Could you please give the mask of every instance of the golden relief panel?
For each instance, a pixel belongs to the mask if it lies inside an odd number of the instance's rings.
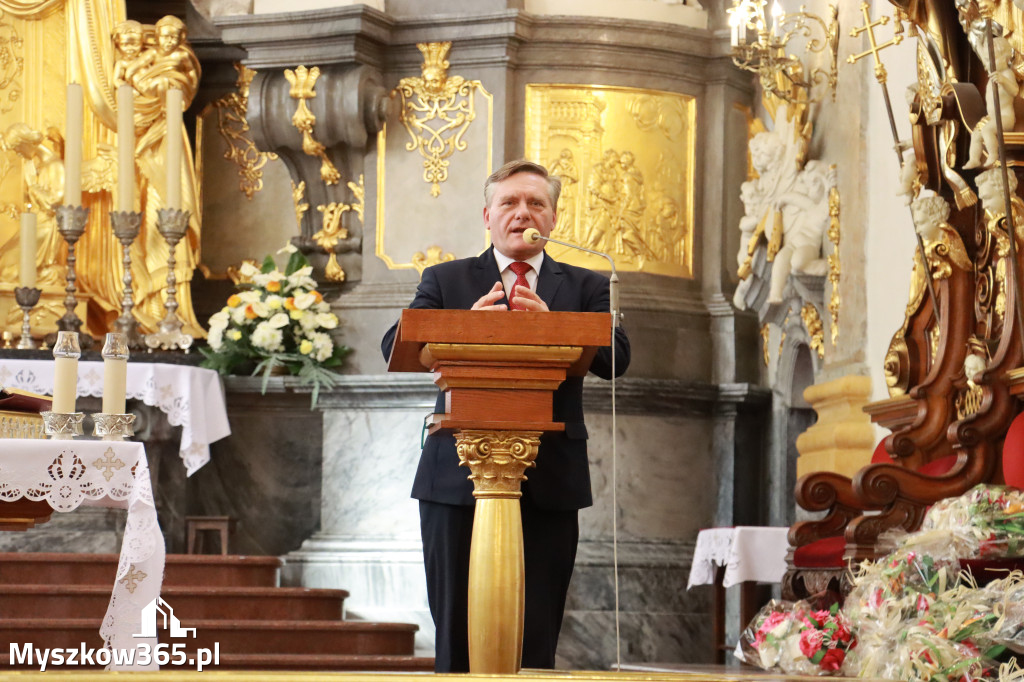
[[[695,152],[695,98],[677,93],[631,88],[589,85],[533,84],[526,86],[525,156],[546,165],[553,175],[561,177],[563,185],[553,237],[613,255],[618,270],[639,271],[685,278],[693,277],[693,211]],[[604,259],[550,243],[546,250],[558,260],[599,270],[608,269]]]

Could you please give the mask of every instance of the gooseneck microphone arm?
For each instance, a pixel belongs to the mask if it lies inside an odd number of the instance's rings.
[[[541,235],[537,228],[529,228],[523,232],[523,240],[528,243],[535,243],[541,240],[549,241],[570,248],[582,251],[605,258],[609,262],[611,269],[609,292],[609,304],[612,321],[611,350],[611,436],[612,462],[612,558],[614,582],[615,619],[616,658],[615,669],[621,671],[622,662],[621,649],[619,572],[618,549],[617,454],[617,421],[616,398],[615,328],[620,326],[620,317],[618,301],[618,279],[614,261],[610,255],[573,244]]]
[[[620,317],[618,299],[618,277],[613,258],[608,254],[583,247],[567,242],[543,236],[536,228],[529,228],[523,232],[523,238],[526,243],[534,243],[541,240],[547,241],[570,248],[582,251],[605,258],[609,263],[611,270],[609,281],[610,312],[612,316],[612,324],[614,328],[620,326]]]

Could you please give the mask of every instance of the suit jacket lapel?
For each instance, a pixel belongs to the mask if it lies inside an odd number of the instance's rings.
[[[474,301],[489,291],[497,281],[501,281],[501,274],[498,268],[496,260],[493,253],[493,245],[476,258],[474,271],[475,283],[477,290],[473,297]],[[499,303],[509,304],[505,297]]]
[[[563,273],[560,264],[552,258],[545,252],[542,266],[538,277],[537,288],[537,293],[548,306],[550,310],[555,310],[554,301],[559,288],[563,280]]]

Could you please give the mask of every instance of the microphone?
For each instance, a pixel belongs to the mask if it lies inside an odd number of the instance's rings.
[[[570,248],[582,251],[605,258],[609,262],[611,270],[609,291],[610,301],[610,309],[613,327],[620,327],[620,317],[618,301],[618,278],[614,261],[609,254],[593,250],[570,243],[541,235],[538,229],[531,227],[523,232],[523,240],[527,243],[531,244],[542,240],[547,241]]]

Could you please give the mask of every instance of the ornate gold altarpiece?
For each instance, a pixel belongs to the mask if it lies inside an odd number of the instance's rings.
[[[101,335],[121,310],[123,269],[121,248],[112,232],[109,214],[112,209],[117,172],[114,150],[116,146],[115,53],[111,38],[114,30],[126,18],[124,0],[0,0],[0,132],[4,133],[0,151],[0,328],[20,333],[21,314],[11,295],[18,279],[18,219],[32,188],[46,185],[55,205],[63,200],[63,144],[66,83],[82,83],[85,93],[83,152],[83,205],[90,209],[88,226],[76,249],[78,313],[92,334]],[[162,317],[167,255],[166,241],[154,230],[156,210],[162,206],[163,166],[158,147],[153,153],[139,153],[136,193],[145,213],[143,229],[132,248],[136,314],[147,331]],[[66,247],[56,231],[55,216],[37,201],[30,209],[38,215],[40,242],[50,241],[45,249],[41,246],[37,260],[42,299],[32,315],[33,334],[40,335],[53,330],[63,308]],[[198,256],[199,217],[194,176],[189,162],[183,187],[183,208],[191,212],[189,235],[177,247],[179,313],[191,334],[202,336],[192,310],[188,284]],[[136,133],[163,138],[163,114],[157,112],[154,123],[140,130],[140,106],[159,106],[153,96],[147,101],[136,100]],[[22,153],[12,128],[17,123],[42,135],[42,141]],[[186,157],[192,155],[186,138]],[[186,106],[194,92],[186,93]]]

